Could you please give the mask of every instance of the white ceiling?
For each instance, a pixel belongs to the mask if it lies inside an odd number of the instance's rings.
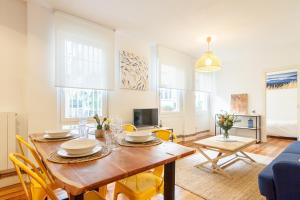
[[[131,32],[142,36],[149,40],[187,53],[194,56],[198,56],[206,47],[205,42],[205,38],[208,34],[213,36],[213,50],[217,53],[233,55],[238,51],[255,51],[256,49],[283,48],[286,46],[300,45],[299,34],[300,36],[300,0],[45,0],[54,8],[79,16],[86,18],[119,30]]]

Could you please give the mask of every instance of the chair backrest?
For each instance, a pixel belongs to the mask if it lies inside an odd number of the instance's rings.
[[[23,146],[25,146],[29,151],[31,153],[35,160],[42,172],[46,177],[50,183],[54,183],[54,181],[52,177],[49,173],[44,165],[35,149],[26,141],[25,140],[22,136],[18,135],[16,135],[16,138],[18,142],[18,145],[20,149],[22,155],[26,157]]]
[[[173,137],[173,143],[177,138],[176,133],[175,135],[172,131],[168,130],[157,130],[153,132],[156,134],[156,137],[160,138],[160,139],[165,141],[169,141],[171,136]]]
[[[123,124],[122,126],[123,130],[129,132],[133,132],[137,130],[137,129],[134,125],[130,124]]]
[[[26,173],[30,178],[36,181],[44,190],[48,196],[51,200],[58,200],[56,196],[47,183],[43,180],[43,176],[34,164],[27,158],[23,155],[19,153],[11,153],[8,158],[12,161],[14,165],[19,178],[24,190],[26,196],[28,200],[32,200],[32,196],[30,192],[29,192],[22,174],[22,171]]]

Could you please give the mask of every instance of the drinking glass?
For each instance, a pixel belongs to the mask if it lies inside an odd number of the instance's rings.
[[[88,137],[88,133],[89,129],[88,131],[89,128],[87,126],[87,118],[80,118],[79,122],[78,131],[80,137],[86,138]]]

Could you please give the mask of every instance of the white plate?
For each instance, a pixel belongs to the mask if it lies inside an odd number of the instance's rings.
[[[67,135],[59,137],[58,136],[54,137],[49,135],[50,134],[45,134],[42,136],[46,139],[62,139],[67,138],[72,136],[71,132],[70,134],[69,132]]]
[[[129,138],[127,139],[133,142],[138,142],[143,143],[141,142],[146,142],[150,139],[148,138],[151,138],[152,134],[151,132],[139,131],[138,132],[126,133],[126,138]]]
[[[71,132],[69,131],[71,130],[49,130],[45,131],[45,133],[46,134],[53,138],[60,138],[64,137]]]
[[[128,142],[133,143],[143,143],[152,141],[156,139],[156,137],[152,136],[150,136],[147,140],[140,142],[141,141],[137,141],[131,138],[132,137],[125,136],[125,140]]]
[[[70,140],[66,142],[62,143],[60,147],[65,150],[68,154],[79,155],[84,154],[89,152],[100,143],[98,141],[94,139],[82,138],[78,138],[76,139]]]
[[[59,149],[57,152],[58,155],[62,157],[72,158],[81,157],[89,156],[99,152],[102,150],[102,146],[98,145],[99,146],[94,147],[91,151],[87,153],[74,155],[75,154],[68,154],[68,152],[67,152],[63,149]]]

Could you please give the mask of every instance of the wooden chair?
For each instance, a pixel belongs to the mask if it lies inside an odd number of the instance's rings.
[[[123,131],[132,132],[136,131],[137,129],[134,125],[130,124],[124,124],[122,125]]]
[[[58,198],[57,192],[61,193],[61,191],[55,190],[53,190],[52,185],[48,183],[44,180],[44,177],[40,170],[27,158],[23,155],[19,153],[12,153],[9,155],[9,159],[13,162],[14,165],[20,181],[25,193],[26,198],[29,200],[44,200],[46,197],[51,199],[52,200],[64,199],[67,200],[68,198],[67,194],[65,193],[65,197],[61,198]],[[35,182],[35,184],[39,184],[40,188],[42,188],[43,189],[39,191],[40,195],[36,195],[36,191],[28,190],[28,188],[23,176],[22,172],[24,172],[28,175],[30,183],[31,182]],[[103,200],[105,199],[101,198],[98,192],[91,191],[84,194],[84,200]],[[43,196],[41,195],[41,191],[43,191]]]

